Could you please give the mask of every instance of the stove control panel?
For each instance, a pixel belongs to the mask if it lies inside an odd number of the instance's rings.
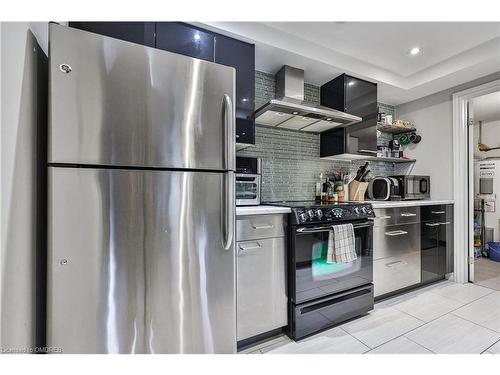
[[[297,224],[317,222],[335,222],[356,220],[369,218],[371,217],[375,217],[371,204],[361,204],[357,205],[351,205],[316,207],[293,208]]]

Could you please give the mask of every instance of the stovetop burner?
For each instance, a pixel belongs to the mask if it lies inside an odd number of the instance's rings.
[[[366,220],[375,216],[371,204],[357,201],[341,202],[333,203],[310,201],[281,201],[277,202],[268,202],[265,204],[289,207],[292,209],[292,225],[315,223],[346,222],[361,220]]]

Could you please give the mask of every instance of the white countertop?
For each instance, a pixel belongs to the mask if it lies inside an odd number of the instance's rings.
[[[454,200],[435,200],[429,199],[431,200],[420,200],[398,201],[365,201],[365,203],[371,203],[373,208],[384,208],[405,207],[411,207],[420,206],[433,205],[450,204],[454,204]]]
[[[359,203],[368,203],[372,204],[373,208],[385,208],[406,207],[410,207],[430,205],[453,204],[454,200],[434,200],[421,200],[399,201],[364,201]],[[291,208],[287,207],[266,205],[261,205],[259,206],[244,206],[236,207],[236,216],[253,215],[276,214],[283,214],[291,212]]]
[[[291,212],[291,208],[287,207],[276,206],[264,205],[258,206],[242,206],[236,207],[236,216],[253,215],[278,214],[283,214]]]

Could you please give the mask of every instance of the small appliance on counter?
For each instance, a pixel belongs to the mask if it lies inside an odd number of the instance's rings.
[[[430,176],[406,175],[399,175],[390,177],[397,180],[399,184],[399,193],[402,200],[411,200],[430,199]]]
[[[259,158],[243,157],[236,157],[235,191],[236,199],[236,206],[243,206],[260,205],[261,181],[261,161]]]
[[[369,181],[368,188],[368,196],[370,200],[401,200],[400,184],[397,178],[391,177],[376,176]]]

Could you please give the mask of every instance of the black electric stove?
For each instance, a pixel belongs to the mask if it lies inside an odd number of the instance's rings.
[[[288,202],[269,202],[268,204],[290,207],[293,212],[289,215],[288,270],[289,320],[288,335],[294,339],[301,339],[372,310],[374,305],[373,290],[373,220],[375,216],[371,204],[362,202],[319,203],[312,201],[292,201]],[[329,263],[326,259],[330,237],[333,235],[332,226],[352,223],[354,230],[354,238],[356,259],[348,263]]]

